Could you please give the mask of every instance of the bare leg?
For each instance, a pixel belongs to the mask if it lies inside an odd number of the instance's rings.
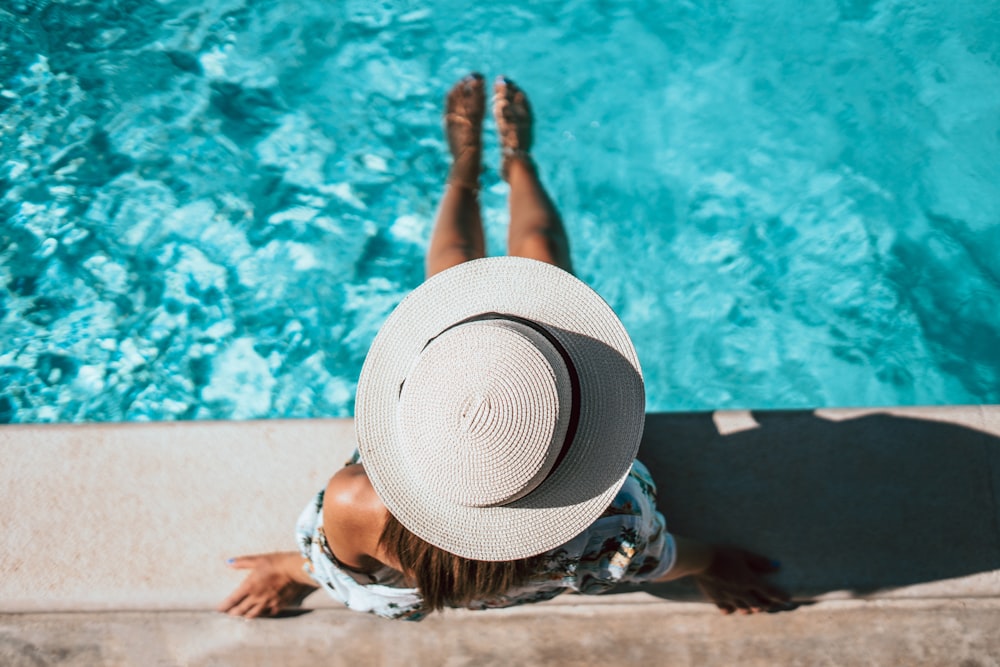
[[[453,161],[450,169],[444,194],[440,203],[431,238],[426,263],[426,277],[430,276],[463,262],[485,256],[485,243],[478,197],[478,188],[482,157],[481,129],[485,106],[484,84],[482,75],[473,73],[460,80],[448,94],[446,104],[445,129]]]
[[[532,114],[526,95],[509,79],[500,76],[495,82],[493,108],[499,132],[503,154],[502,174],[510,186],[509,200],[510,218],[508,237],[508,254],[536,259],[550,263],[572,273],[568,239],[559,213],[540,182],[535,166],[529,155],[532,139]]]

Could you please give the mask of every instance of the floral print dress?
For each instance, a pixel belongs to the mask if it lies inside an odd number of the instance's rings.
[[[676,547],[673,537],[666,531],[664,518],[655,508],[655,486],[646,467],[640,461],[635,461],[623,486],[605,512],[589,527],[570,541],[548,552],[538,575],[522,586],[494,599],[474,601],[467,606],[473,609],[506,607],[551,599],[566,591],[599,595],[619,584],[654,580],[667,573],[674,564]],[[401,573],[386,567],[374,573],[359,573],[337,562],[323,534],[323,490],[302,512],[297,524],[296,533],[302,555],[307,559],[306,572],[331,596],[352,609],[394,619],[419,620],[428,614],[418,590],[407,586]]]

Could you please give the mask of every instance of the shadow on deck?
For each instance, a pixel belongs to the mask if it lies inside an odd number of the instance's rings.
[[[711,414],[649,414],[639,457],[649,468],[659,488],[658,504],[672,532],[709,541],[742,546],[782,561],[777,581],[801,600],[841,590],[861,598],[897,589],[1000,569],[1000,536],[995,503],[1000,437],[955,424],[877,413],[836,422],[811,412],[752,412],[756,427],[722,435]],[[697,592],[681,582],[642,588],[648,592],[671,599],[697,599]],[[941,598],[964,594],[950,588]]]

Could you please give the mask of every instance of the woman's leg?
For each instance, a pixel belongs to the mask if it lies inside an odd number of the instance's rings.
[[[572,273],[568,239],[559,213],[539,180],[536,168],[529,154],[532,141],[532,114],[526,95],[509,79],[500,76],[495,82],[493,108],[498,128],[503,154],[502,174],[510,186],[509,200],[510,218],[508,237],[508,255],[527,257],[550,263]]]
[[[485,105],[484,81],[481,75],[473,73],[460,80],[448,94],[446,104],[445,127],[452,159],[444,194],[440,203],[429,246],[426,264],[426,277],[430,276],[463,262],[485,256],[485,243],[478,197],[479,178],[482,158],[481,132]]]

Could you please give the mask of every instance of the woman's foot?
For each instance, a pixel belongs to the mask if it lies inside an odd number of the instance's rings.
[[[482,125],[485,107],[485,97],[483,76],[478,73],[471,73],[455,84],[447,95],[444,121],[447,140],[453,160],[448,177],[448,183],[474,191],[478,191],[482,157]]]
[[[496,78],[494,85],[493,110],[500,139],[502,160],[501,167],[501,176],[509,182],[509,171],[512,164],[519,162],[525,166],[531,167],[532,163],[529,152],[531,147],[533,122],[531,110],[526,94],[510,79],[502,76]]]

